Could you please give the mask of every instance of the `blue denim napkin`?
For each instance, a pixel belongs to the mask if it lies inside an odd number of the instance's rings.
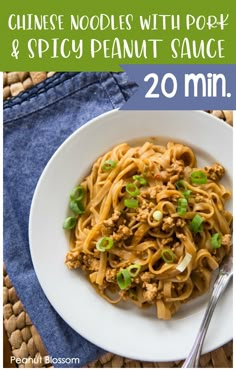
[[[80,358],[80,364],[76,363],[61,364],[55,361],[54,367],[80,367],[99,357],[105,351],[100,349],[83,338],[66,324],[49,303],[42,290],[36,277],[31,260],[28,237],[28,224],[31,201],[38,180],[46,164],[55,151],[70,134],[89,120],[105,112],[121,106],[133,93],[136,89],[135,83],[129,81],[125,73],[58,73],[45,81],[4,104],[4,260],[8,274],[27,312],[40,334],[49,354],[53,358]]]

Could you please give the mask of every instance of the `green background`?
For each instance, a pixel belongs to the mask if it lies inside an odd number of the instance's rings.
[[[235,46],[236,30],[236,0],[199,0],[195,1],[189,0],[148,0],[144,1],[124,0],[115,1],[109,0],[69,0],[65,1],[43,0],[11,0],[2,4],[0,14],[0,43],[1,47],[0,70],[5,71],[103,71],[116,71],[120,69],[119,64],[212,64],[236,64]],[[219,15],[220,13],[229,14],[228,25],[224,30],[216,29],[199,31],[194,28],[187,32],[184,26],[180,31],[172,30],[142,31],[139,26],[139,15],[146,16],[153,13],[162,14],[179,14],[184,18],[185,14],[191,14],[195,16],[204,15]],[[94,60],[90,56],[90,38],[101,39],[112,39],[116,37],[129,40],[134,39],[140,40],[147,39],[165,39],[160,45],[158,59],[146,58],[105,59],[101,53]],[[67,59],[60,58],[54,59],[50,58],[51,52],[41,59],[37,58],[29,59],[27,43],[30,38],[41,38],[49,40],[56,37],[61,38],[80,39],[84,39],[84,53],[82,59],[77,59],[73,56]],[[182,38],[187,37],[191,40],[225,39],[224,52],[225,58],[221,59],[217,58],[211,59],[207,58],[189,59],[172,59],[171,54],[170,43],[173,38]],[[103,31],[70,31],[69,26],[70,22],[69,15],[98,15],[102,13],[116,15],[133,13],[134,17],[131,30],[112,31],[108,29]],[[57,31],[26,31],[20,30],[14,31],[8,30],[8,18],[11,13],[18,14],[24,14],[33,13],[38,15],[43,14],[63,14],[65,30]],[[19,59],[11,58],[12,48],[12,41],[16,37],[19,41]]]

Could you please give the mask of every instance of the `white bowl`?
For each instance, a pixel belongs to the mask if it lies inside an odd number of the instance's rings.
[[[68,235],[62,228],[62,224],[68,213],[68,202],[71,189],[87,175],[94,161],[102,154],[118,143],[142,138],[157,137],[163,142],[169,140],[187,144],[196,152],[199,166],[218,161],[226,168],[225,186],[232,188],[232,127],[204,112],[189,111],[115,111],[102,115],[86,124],[67,139],[55,153],[45,168],[36,188],[31,207],[29,226],[30,249],[35,270],[40,283],[47,297],[55,309],[70,326],[88,340],[109,351],[126,357],[149,361],[166,361],[183,359],[189,353],[205,310],[207,295],[182,306],[181,310],[169,321],[158,320],[153,310],[141,310],[130,305],[111,305],[99,296],[80,272],[69,270],[64,263],[65,256],[68,250]],[[220,300],[212,319],[204,344],[203,351],[207,353],[232,339],[232,287],[230,286]],[[228,202],[228,209],[232,211],[232,202]]]

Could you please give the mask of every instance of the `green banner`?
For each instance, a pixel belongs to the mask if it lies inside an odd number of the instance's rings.
[[[1,5],[0,20],[0,39],[1,47],[0,70],[5,71],[47,70],[64,71],[116,71],[120,70],[119,64],[236,64],[235,44],[236,24],[236,2],[232,0],[199,0],[194,2],[189,0],[148,0],[144,1],[120,0],[116,2],[109,0],[82,0],[54,1],[12,0]]]

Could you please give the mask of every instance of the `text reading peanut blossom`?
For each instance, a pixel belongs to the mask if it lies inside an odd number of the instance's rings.
[[[173,60],[212,60],[225,58],[225,41],[223,33],[229,24],[229,13],[225,13],[201,15],[185,14],[165,14],[153,13],[145,15],[128,13],[115,15],[103,13],[90,15],[86,14],[72,14],[68,15],[62,14],[19,14],[11,13],[8,18],[8,30],[13,31],[19,31],[27,34],[27,31],[35,31],[38,37],[32,37],[32,32],[28,33],[29,37],[22,40],[13,37],[11,47],[11,57],[15,59],[26,57],[30,59],[64,59],[115,60],[120,63],[127,60],[137,59],[143,61],[147,60],[157,63],[164,54]],[[221,31],[221,38],[215,36],[215,30]],[[135,37],[137,30],[141,31],[141,37]],[[206,31],[212,36],[206,39]],[[186,31],[184,38],[180,31]],[[64,37],[67,31],[69,37]],[[24,49],[24,54],[20,52]]]
[[[55,364],[62,365],[77,365],[77,367],[80,363],[80,358],[76,357],[71,358],[67,357],[62,357],[58,358],[47,355],[43,357],[41,356],[33,358],[34,357],[21,357],[11,356],[10,359],[10,364],[15,363],[22,366],[25,365],[33,365],[33,367],[42,367],[42,364],[49,365],[57,365]]]

